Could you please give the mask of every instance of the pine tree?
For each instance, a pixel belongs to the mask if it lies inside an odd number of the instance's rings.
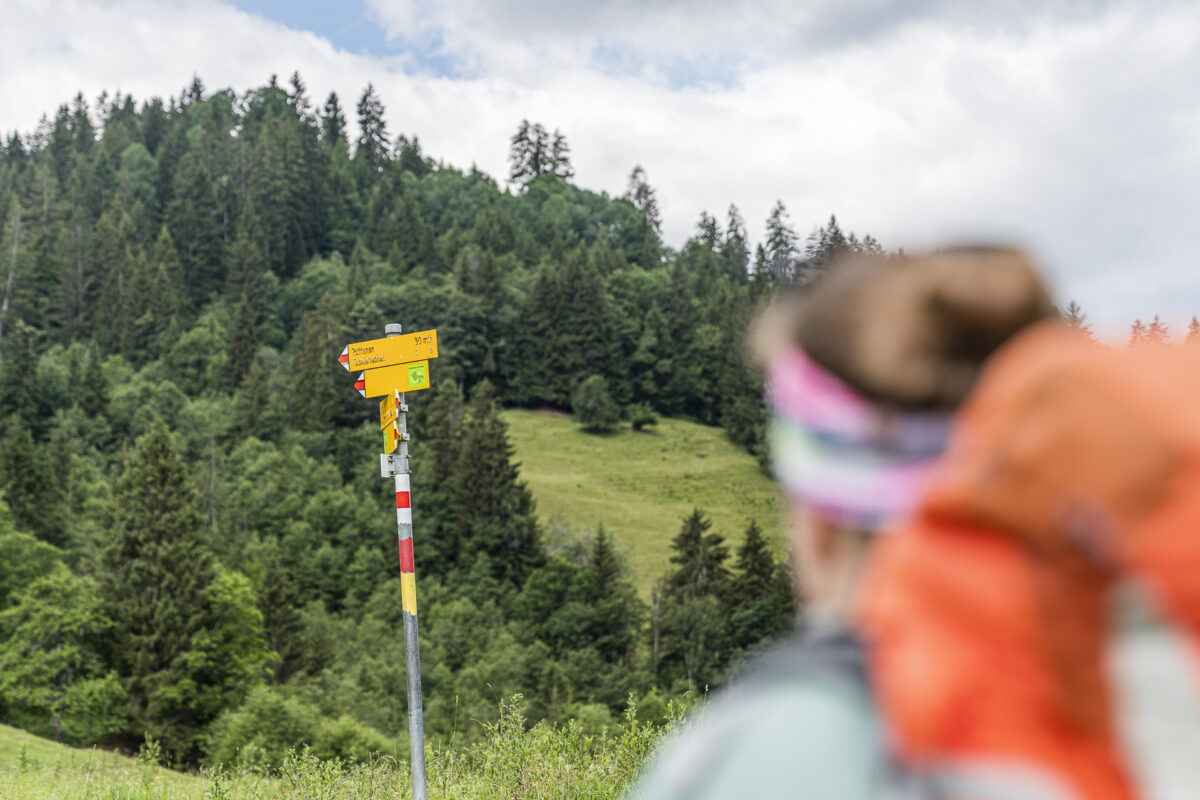
[[[795,277],[796,235],[789,223],[787,209],[780,199],[773,208],[766,223],[766,239],[765,246],[768,273],[771,283],[777,286],[786,284]]]
[[[598,524],[592,543],[588,561],[588,571],[596,597],[602,600],[610,598],[616,593],[622,573],[621,563],[614,547],[611,535],[606,531],[602,524]]]
[[[36,445],[26,425],[15,415],[7,418],[0,443],[0,491],[6,499],[16,528],[32,533],[41,540],[58,547],[64,547],[72,543],[68,541],[63,510],[58,493],[60,482],[44,449]]]
[[[257,344],[257,315],[249,296],[243,296],[237,308],[229,338],[229,364],[230,378],[233,385],[240,385],[250,368]]]
[[[1128,343],[1130,347],[1141,345],[1147,342],[1147,327],[1137,318],[1131,327],[1130,337]]]
[[[84,362],[82,366],[82,386],[87,387],[80,399],[80,408],[88,417],[93,418],[107,410],[109,399],[108,383],[103,373],[101,355],[94,339],[90,344],[84,356]]]
[[[460,556],[461,563],[470,563],[476,555],[487,557],[493,576],[519,589],[530,571],[541,564],[545,556],[532,496],[526,484],[520,480],[517,465],[512,462],[513,451],[492,385],[485,379],[477,388],[467,411],[462,449],[454,481],[460,547],[464,549]]]
[[[1198,320],[1196,316],[1193,316],[1188,327],[1188,333],[1185,340],[1185,344],[1192,345],[1200,343],[1200,320]]]
[[[375,172],[381,171],[388,160],[388,145],[389,139],[384,118],[384,106],[370,82],[359,100],[357,108],[360,133],[357,143],[355,159],[364,162]]]
[[[222,234],[218,207],[209,171],[202,161],[189,152],[182,159],[176,172],[172,202],[166,211],[171,237],[177,247],[188,298],[195,303],[204,303],[222,286],[224,275],[222,260]]]
[[[1160,345],[1166,344],[1169,340],[1169,330],[1165,324],[1161,322],[1157,313],[1148,327],[1147,325],[1145,336],[1145,343]]]
[[[575,173],[570,161],[570,148],[564,135],[556,128],[551,140],[548,172],[565,180],[573,177]]]
[[[720,249],[720,255],[725,268],[726,275],[736,283],[743,283],[748,279],[749,255],[747,234],[744,221],[739,211],[735,205],[731,204],[728,210],[725,231],[725,237]]]
[[[669,561],[678,566],[669,576],[668,586],[673,590],[690,594],[722,597],[728,585],[730,574],[725,562],[728,557],[728,548],[721,534],[710,532],[712,523],[699,508],[694,508],[692,513],[684,519],[680,532],[672,540],[672,555]]]
[[[292,90],[288,93],[288,100],[295,110],[298,116],[302,119],[307,117],[311,109],[311,103],[307,94],[307,90],[298,70],[295,70],[292,74],[289,82]]]
[[[343,369],[336,363],[336,357],[341,348],[341,326],[336,298],[326,294],[315,310],[305,315],[301,322],[293,350],[295,354],[293,395],[296,421],[303,430],[315,431],[328,430],[332,424],[339,405],[338,388],[345,390],[345,376],[336,374]]]
[[[198,641],[215,622],[209,590],[217,574],[202,534],[202,517],[197,497],[184,465],[175,452],[167,427],[159,420],[131,454],[114,487],[113,520],[109,541],[102,555],[101,591],[105,616],[115,621],[108,656],[117,667],[127,692],[130,716],[139,729],[161,740],[169,751],[186,760],[195,756],[204,724],[216,715],[198,703],[207,684],[222,671],[221,666],[196,663]]]
[[[697,226],[697,238],[713,252],[717,252],[722,244],[722,232],[718,221],[706,211],[702,211]]]
[[[786,630],[794,611],[794,599],[786,572],[775,560],[759,526],[752,520],[738,549],[735,567],[736,573],[732,580],[730,595],[730,638],[735,647],[748,647]]]
[[[656,191],[648,183],[644,169],[639,165],[635,165],[629,177],[625,196],[641,214],[656,235],[661,233],[661,216],[657,202]]]
[[[339,139],[346,138],[346,118],[341,108],[339,98],[335,92],[331,92],[325,104],[321,120],[322,138],[326,146],[332,147]]]
[[[560,340],[563,310],[561,289],[548,264],[543,263],[534,279],[524,317],[525,332],[522,342],[518,384],[521,404],[529,405],[550,404],[561,408],[566,406],[567,396],[563,389],[563,379],[565,374],[564,353]]]
[[[1087,322],[1087,315],[1076,301],[1071,300],[1061,314],[1063,321],[1069,326],[1075,329],[1085,336],[1090,341],[1094,341],[1091,327]]]
[[[526,118],[520,124],[510,143],[510,182],[514,183],[527,184],[541,175],[553,171],[554,165],[553,145],[545,128],[540,124],[531,124]],[[564,156],[568,154],[565,141],[561,144]]]

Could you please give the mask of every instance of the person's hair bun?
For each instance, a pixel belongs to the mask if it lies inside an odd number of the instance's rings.
[[[1009,338],[1027,326],[1054,315],[1054,307],[1042,278],[1024,253],[1011,248],[976,246],[955,248],[922,255],[851,257],[833,263],[825,275],[781,304],[775,330],[782,322],[794,341],[816,361],[869,398],[881,404],[904,408],[954,408],[965,398],[985,360]]]

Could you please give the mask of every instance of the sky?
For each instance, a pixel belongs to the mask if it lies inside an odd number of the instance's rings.
[[[757,239],[773,204],[782,199],[801,237],[835,213],[843,227],[909,251],[968,241],[1012,242],[1028,248],[1049,274],[1061,303],[1076,299],[1103,333],[1120,335],[1134,319],[1161,315],[1177,335],[1200,309],[1200,239],[1190,226],[1200,207],[1200,3],[1067,0],[806,0],[624,0],[585,2],[557,0],[346,0],[340,3],[256,0],[0,0],[0,132],[25,131],[81,90],[89,98],[119,89],[139,99],[176,94],[198,74],[209,89],[232,87],[239,93],[299,70],[317,102],[335,90],[349,109],[370,81],[381,94],[391,135],[418,135],[427,154],[465,170],[473,164],[505,181],[509,138],[523,118],[563,131],[571,145],[578,186],[620,195],[634,165],[641,165],[658,193],[667,245],[681,247],[704,210],[722,219],[735,202]]]

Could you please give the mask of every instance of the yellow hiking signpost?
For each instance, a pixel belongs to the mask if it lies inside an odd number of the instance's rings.
[[[373,369],[360,373],[355,383],[355,387],[364,398],[376,397],[388,395],[396,391],[402,392],[415,391],[429,388],[428,360]]]
[[[381,457],[381,476],[394,478],[402,595],[402,604],[408,690],[410,765],[413,782],[413,800],[426,800],[425,756],[417,616],[410,480],[405,392],[428,389],[430,385],[429,360],[438,357],[437,331],[433,329],[405,335],[399,324],[387,324],[385,338],[349,344],[336,359],[347,371],[362,370],[355,379],[354,388],[364,397],[382,397],[379,406],[380,425],[384,439],[384,451]]]
[[[352,343],[343,350],[337,359],[347,371],[362,370],[370,370],[405,363],[432,359],[438,357],[437,330],[433,329],[416,333]]]

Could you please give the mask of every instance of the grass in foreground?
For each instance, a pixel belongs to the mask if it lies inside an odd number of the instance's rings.
[[[271,778],[254,772],[237,772],[220,767],[192,775],[165,770],[146,757],[134,759],[95,750],[73,749],[0,725],[0,798],[7,800],[320,800],[387,800],[411,798],[411,777],[407,764],[384,755],[364,765],[320,760],[305,753],[291,754]],[[502,706],[500,721],[487,729],[487,739],[466,749],[427,752],[428,796],[441,800],[519,798],[534,800],[613,800],[620,797],[662,735],[661,729],[638,722],[634,708],[627,710],[624,726],[614,736],[587,736],[574,722],[558,727],[541,723],[526,731],[520,696]]]
[[[603,524],[626,557],[636,586],[644,594],[668,566],[671,539],[679,531],[682,518],[698,505],[713,521],[713,530],[724,535],[733,553],[751,518],[756,519],[779,556],[784,553],[779,491],[751,456],[727,440],[722,430],[680,420],[662,419],[655,429],[643,432],[623,431],[608,435],[587,434],[570,419],[535,411],[513,410],[505,412],[522,477],[528,481],[544,523],[559,515],[574,531]]]

